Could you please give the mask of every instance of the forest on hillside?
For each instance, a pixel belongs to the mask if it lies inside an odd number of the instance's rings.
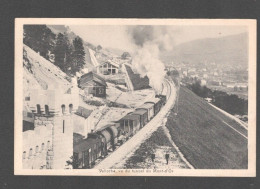
[[[225,92],[216,90],[212,90],[206,87],[207,86],[202,86],[199,80],[191,84],[188,84],[187,87],[192,91],[199,96],[203,98],[211,98],[212,100],[212,104],[213,104],[218,107],[233,115],[237,114],[240,115],[248,115],[248,100],[243,100],[245,99],[240,98],[236,95],[232,94],[230,95]]]
[[[78,72],[84,67],[85,61],[85,51],[83,45],[83,40],[78,36],[71,40],[69,38],[67,32],[61,33],[56,34],[52,32],[52,30],[45,25],[24,25],[23,40],[24,44],[28,46],[38,53],[43,57],[53,63],[66,73],[74,75]]]

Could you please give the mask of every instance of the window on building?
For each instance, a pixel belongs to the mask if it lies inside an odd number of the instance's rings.
[[[39,149],[39,148],[38,144],[35,149],[35,153],[38,153]]]
[[[50,147],[50,141],[48,141],[47,144],[47,149],[51,148]]]
[[[65,120],[63,120],[63,133],[65,133]]]
[[[43,151],[45,146],[44,142],[43,144],[42,142],[42,146],[41,150]]]
[[[62,114],[65,114],[65,107],[64,103],[61,107],[62,111]]]
[[[47,105],[45,105],[45,114],[48,115],[49,115],[49,106]]]
[[[31,147],[30,149],[29,153],[29,157],[32,156],[33,151]]]
[[[103,94],[103,89],[101,88],[99,88],[99,94]]]
[[[41,114],[41,108],[39,104],[37,104],[37,114]]]
[[[23,159],[26,159],[26,151],[24,151],[23,154]]]
[[[31,112],[27,112],[27,117],[32,118],[33,116],[33,115]]]
[[[73,104],[69,104],[69,112],[72,113],[73,109]]]

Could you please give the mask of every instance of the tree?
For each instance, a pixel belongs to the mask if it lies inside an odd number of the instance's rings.
[[[100,46],[99,44],[96,49],[98,51],[100,51],[102,48],[101,44]]]
[[[59,33],[56,40],[56,44],[53,52],[55,56],[55,60],[54,64],[60,68],[61,68],[62,71],[67,72],[71,66],[70,66],[72,59],[72,47],[70,43],[66,34]]]
[[[24,33],[23,39],[24,43],[35,51],[40,53],[40,55],[47,59],[49,58],[48,56],[48,52],[53,50],[55,40],[56,36],[46,25],[24,25]]]
[[[196,94],[201,97],[206,98],[213,98],[212,103],[216,106],[232,114],[247,115],[248,113],[248,100],[245,100],[240,98],[236,95],[232,94],[230,95],[223,91],[213,90],[215,91],[213,91],[205,86],[201,86],[199,82],[198,80],[197,82],[187,86],[190,89]]]
[[[126,59],[130,57],[131,57],[129,52],[124,52],[121,56],[122,59]]]
[[[80,164],[80,160],[76,158],[73,156],[72,157],[71,155],[70,160],[66,161],[67,165],[71,165],[73,169],[78,169]]]
[[[84,67],[85,63],[85,52],[82,39],[81,38],[77,36],[73,41],[73,45],[72,60],[72,73],[74,74],[79,71]]]

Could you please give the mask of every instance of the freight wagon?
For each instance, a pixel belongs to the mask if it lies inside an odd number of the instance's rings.
[[[144,103],[144,104],[140,106],[137,108],[135,109],[138,110],[145,110],[147,112],[148,116],[148,120],[151,120],[154,116],[154,104],[146,103]]]
[[[118,138],[118,130],[115,125],[116,124],[109,124],[102,128],[102,130],[97,131],[97,135],[98,134],[102,137],[105,142],[106,148],[107,150],[111,149],[113,150],[115,149],[115,145],[116,145],[118,141],[117,142]]]
[[[153,104],[154,116],[160,111],[162,104],[161,99],[157,98],[155,98],[155,99],[144,103],[147,104]]]
[[[120,135],[124,135],[127,138],[135,134],[140,128],[141,127],[140,122],[140,116],[135,114],[129,113],[118,121],[116,122],[118,130]]]
[[[95,161],[99,158],[104,158],[108,154],[108,150],[112,151],[116,150],[115,149],[119,142],[121,144],[147,124],[148,121],[153,117],[158,114],[161,108],[166,102],[166,96],[162,95],[156,95],[157,98],[152,101],[145,102],[145,103],[134,111],[128,114],[119,120],[114,123],[116,124],[111,124],[107,125],[100,130],[99,130],[94,133],[89,134],[86,139],[82,139],[77,142],[73,144],[74,159],[78,160],[79,164],[78,168],[91,168],[95,165]]]
[[[148,121],[148,111],[143,109],[139,109],[137,110],[136,110],[132,113],[130,114],[135,115],[139,115],[140,122],[140,126],[141,128],[145,126]]]
[[[96,159],[100,157],[104,154],[105,148],[105,147],[100,136],[96,134],[92,133],[90,134],[89,134],[87,138],[73,145],[74,159],[79,162],[78,168],[90,168],[94,166],[95,164]]]

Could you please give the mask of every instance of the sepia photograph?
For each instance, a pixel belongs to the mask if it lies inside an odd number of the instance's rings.
[[[15,18],[15,104],[14,171],[15,175],[54,175],[109,176],[198,176],[231,177],[256,177],[256,20],[242,19],[123,19]]]

